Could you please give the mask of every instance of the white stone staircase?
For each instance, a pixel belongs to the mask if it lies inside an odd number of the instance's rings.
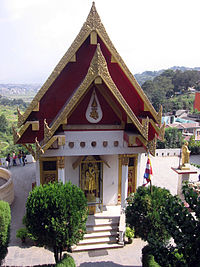
[[[74,252],[92,250],[99,249],[103,249],[116,248],[123,247],[123,245],[118,244],[118,238],[119,224],[120,216],[116,216],[110,215],[103,216],[103,214],[99,215],[101,216],[96,215],[92,216],[88,216],[88,219],[86,225],[87,232],[84,236],[84,239],[80,241],[78,245],[72,247],[72,251]]]

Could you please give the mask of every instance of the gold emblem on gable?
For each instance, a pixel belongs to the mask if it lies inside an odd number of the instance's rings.
[[[86,111],[86,116],[87,120],[91,123],[97,123],[101,120],[103,115],[102,112],[101,107],[96,94],[95,90],[94,90],[91,97],[88,107]]]

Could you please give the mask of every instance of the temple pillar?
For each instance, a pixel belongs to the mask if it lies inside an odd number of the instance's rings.
[[[63,182],[61,183],[65,184],[65,176],[64,161],[64,157],[57,157],[58,174],[58,182]]]
[[[121,189],[121,204],[122,208],[125,208],[126,206],[126,202],[128,190],[128,168],[129,158],[127,157],[123,157],[122,160],[122,172]]]

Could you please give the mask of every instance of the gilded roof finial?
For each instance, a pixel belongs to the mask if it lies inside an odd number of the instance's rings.
[[[92,2],[92,6],[89,14],[86,21],[86,25],[87,23],[89,27],[90,26],[93,29],[95,29],[99,27],[100,24],[101,26],[101,20],[98,14],[95,6],[95,2]]]

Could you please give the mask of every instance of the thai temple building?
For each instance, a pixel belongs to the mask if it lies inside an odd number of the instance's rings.
[[[148,152],[155,156],[156,142],[157,138],[163,139],[165,124],[161,125],[162,111],[156,112],[149,100],[120,56],[109,38],[93,3],[89,14],[78,35],[23,114],[18,109],[18,129],[14,129],[14,138],[15,144],[24,144],[36,160],[36,185],[57,181],[65,182],[70,181],[78,186],[83,190],[88,201],[89,212],[95,216],[113,207],[113,211],[123,209],[126,204],[127,195],[135,191],[138,186],[142,185],[145,166],[141,164],[141,155]],[[123,225],[120,215],[118,223]]]

